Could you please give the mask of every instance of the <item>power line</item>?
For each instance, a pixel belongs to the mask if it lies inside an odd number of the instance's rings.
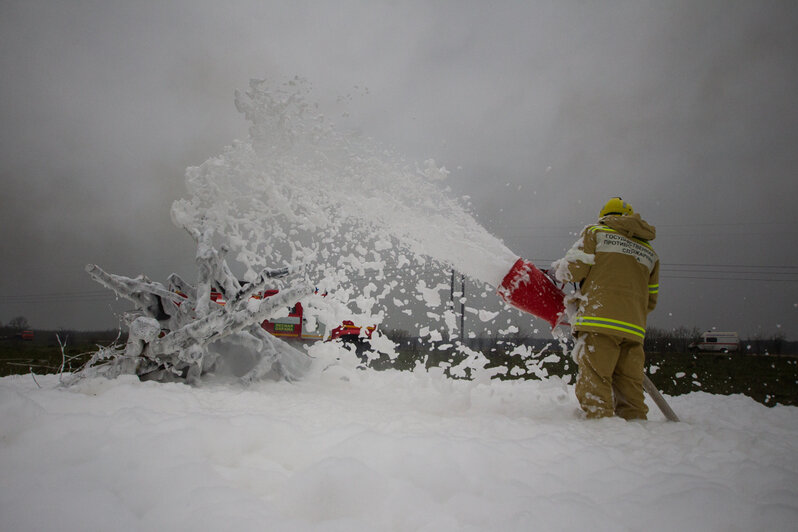
[[[794,222],[782,221],[780,222],[744,222],[722,223],[706,223],[684,224],[656,224],[656,227],[691,227],[714,226],[743,226],[766,225],[793,225]]]
[[[674,269],[662,268],[660,273],[693,273],[706,274],[729,275],[741,275],[750,274],[765,275],[777,277],[782,276],[798,276],[798,271],[791,271],[780,272],[757,270],[744,269],[736,270],[716,270],[694,269]]]
[[[111,302],[117,299],[112,296],[107,297],[73,298],[54,298],[46,299],[48,298],[36,299],[18,299],[12,300],[0,299],[0,305],[17,305],[34,303],[39,304],[71,303]]]
[[[752,269],[788,269],[798,271],[798,266],[766,265],[738,264],[724,263],[717,264],[687,263],[661,263],[661,268],[682,267],[709,268],[729,268]],[[551,263],[556,260],[550,259],[530,259],[533,263],[540,264]]]
[[[722,280],[727,281],[772,282],[793,283],[798,281],[798,266],[716,264],[678,263],[661,265],[660,277],[668,279]],[[553,260],[531,260],[537,264],[552,264]],[[680,274],[705,274],[703,275],[678,275]],[[787,270],[785,271],[773,271],[775,270]]]
[[[662,237],[689,237],[693,238],[714,237],[728,237],[730,238],[742,236],[754,236],[773,235],[773,232],[745,232],[723,233],[697,233],[693,232],[689,233],[668,233],[658,232],[658,239],[662,241]],[[779,231],[779,235],[790,235],[798,233],[798,230],[786,230]]]
[[[667,266],[675,266],[698,267],[724,267],[747,268],[762,268],[785,269],[794,269],[798,270],[798,266],[788,266],[766,265],[737,265],[725,263],[726,264],[707,264],[685,263],[668,263]]]
[[[93,290],[91,291],[69,292],[60,292],[28,294],[4,295],[0,296],[0,304],[4,304],[45,303],[76,302],[102,302],[117,299],[116,295],[110,292],[103,290]]]
[[[71,296],[89,294],[106,294],[110,293],[106,290],[80,290],[82,291],[60,292],[46,292],[42,293],[22,294],[17,295],[5,296],[3,297],[29,297],[52,296]]]
[[[655,224],[656,228],[667,227],[686,227],[690,228],[695,227],[718,226],[718,227],[731,226],[751,226],[784,225],[794,225],[795,221],[781,221],[761,222],[755,222],[705,223],[673,224]],[[590,224],[550,225],[537,225],[515,224],[498,224],[495,228],[513,228],[536,229],[572,229],[577,228],[581,229]]]
[[[668,279],[740,281],[751,282],[770,282],[793,283],[798,282],[798,266],[706,263],[669,263],[661,266],[661,277]],[[90,290],[86,291],[69,291],[4,295],[0,296],[0,305],[14,305],[34,303],[83,303],[108,302],[120,299],[114,294],[105,290]],[[434,267],[429,263],[420,265],[416,264],[408,265],[408,268],[427,270]],[[387,266],[380,271],[389,273],[404,270],[394,267]],[[538,264],[551,264],[554,260],[533,259],[532,262]]]
[[[790,279],[757,278],[743,277],[730,277],[708,276],[677,276],[664,274],[660,276],[660,278],[673,279],[685,279],[706,280],[729,281],[743,281],[766,282],[793,283],[798,282],[798,278]]]

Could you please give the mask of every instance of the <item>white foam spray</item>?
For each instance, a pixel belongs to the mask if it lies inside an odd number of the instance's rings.
[[[261,268],[306,263],[309,277],[328,298],[314,307],[327,309],[327,320],[353,319],[361,323],[380,323],[385,317],[386,305],[404,297],[394,292],[400,275],[411,280],[417,267],[423,269],[432,260],[443,268],[451,267],[474,279],[496,287],[517,257],[497,238],[489,233],[475,220],[464,201],[453,197],[445,182],[451,178],[448,171],[431,160],[416,165],[358,135],[339,130],[320,113],[318,106],[309,100],[309,83],[296,79],[276,87],[254,79],[246,91],[236,93],[236,107],[250,122],[249,138],[226,147],[222,154],[186,171],[188,197],[175,202],[172,209],[173,220],[179,227],[214,230],[216,243],[230,249],[228,257],[240,265],[244,280],[251,280]],[[341,302],[332,316],[330,301]]]

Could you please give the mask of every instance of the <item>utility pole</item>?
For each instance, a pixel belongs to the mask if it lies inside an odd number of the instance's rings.
[[[465,309],[465,275],[461,275],[461,336],[461,341],[465,344],[465,331],[464,327]]]
[[[461,314],[460,319],[460,335],[461,341],[465,342],[464,318],[465,320],[465,275],[461,274],[460,310]],[[449,307],[454,313],[456,308],[454,299],[455,281],[455,271],[453,268],[451,272],[450,291],[450,300]]]
[[[451,307],[454,307],[454,289],[455,275],[455,271],[453,268],[451,271],[451,275],[450,296],[450,301]]]
[[[453,267],[451,271],[450,295],[450,301],[448,306],[454,314],[455,311],[454,293],[455,279],[455,271]]]

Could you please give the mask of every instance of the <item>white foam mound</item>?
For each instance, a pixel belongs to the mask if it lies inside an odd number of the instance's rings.
[[[263,383],[247,388],[209,384],[198,387],[140,382],[131,376],[114,380],[88,379],[71,388],[58,388],[56,376],[37,377],[40,389],[29,375],[0,378],[0,520],[3,530],[297,530],[398,531],[491,530],[793,530],[798,514],[798,408],[767,408],[744,396],[723,397],[700,393],[668,398],[684,422],[666,423],[652,404],[652,421],[581,420],[571,387],[558,379],[539,381],[453,381],[433,372],[358,371],[344,353],[338,365],[321,364],[301,383]]]

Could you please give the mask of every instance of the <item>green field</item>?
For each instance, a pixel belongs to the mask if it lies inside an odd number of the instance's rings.
[[[777,404],[798,406],[798,357],[791,355],[716,354],[715,353],[647,353],[646,370],[651,380],[663,394],[675,396],[697,391],[723,395],[744,394],[765,405],[772,406]],[[507,355],[508,349],[484,353],[490,361],[489,367],[506,367],[507,371],[498,378],[504,379],[531,379],[538,378],[522,370],[526,362],[518,355]],[[556,361],[539,363],[540,367],[553,376],[569,376],[570,382],[574,382],[577,370],[574,362],[560,355]],[[414,368],[416,356],[424,356],[420,351],[404,350],[392,365],[384,358],[371,365],[379,368],[392,366],[402,369]],[[445,351],[435,351],[428,356],[427,365],[446,365],[452,362],[452,354]],[[559,354],[558,350],[542,351],[536,358],[542,360],[551,354]]]
[[[791,355],[770,355],[691,353],[647,353],[647,370],[651,379],[662,393],[673,396],[698,391],[721,395],[744,394],[769,407],[778,404],[798,406],[798,357]],[[100,345],[110,345],[117,337],[116,330],[92,333],[69,333],[63,355],[54,332],[37,332],[35,341],[23,341],[12,336],[0,340],[0,376],[15,374],[43,374],[60,372],[63,362],[64,372],[78,369]],[[444,364],[451,361],[452,354],[445,351],[428,351],[402,349],[398,359],[391,363],[385,357],[370,364],[376,369],[392,368],[409,369],[415,367],[418,357],[425,357],[427,366]],[[537,378],[517,369],[524,367],[525,361],[518,355],[506,356],[507,349],[485,353],[492,367],[504,366],[508,370],[500,378],[512,379]],[[576,365],[560,355],[557,360],[539,364],[549,375],[570,376],[572,383],[576,372]],[[540,360],[556,351],[539,353]]]
[[[60,371],[63,363],[64,371],[70,371],[80,368],[90,357],[92,352],[97,351],[99,345],[108,345],[116,340],[118,335],[117,331],[78,332],[54,331],[36,331],[34,341],[23,341],[12,332],[5,330],[0,337],[0,377],[15,374],[25,374],[30,373],[39,374],[56,373]],[[59,344],[59,337],[65,345],[63,353]]]
[[[798,357],[785,355],[717,354],[706,353],[654,353],[647,356],[648,373],[651,379],[664,394],[677,395],[697,391],[723,395],[744,394],[768,406],[779,404],[798,406]],[[656,371],[652,371],[652,366],[657,367]]]
[[[710,353],[648,353],[646,363],[647,374],[660,391],[666,395],[675,396],[697,391],[721,395],[744,394],[767,406],[779,404],[798,406],[798,357],[782,355],[716,354]],[[575,376],[576,368],[573,362],[561,362],[544,366],[550,374]]]

